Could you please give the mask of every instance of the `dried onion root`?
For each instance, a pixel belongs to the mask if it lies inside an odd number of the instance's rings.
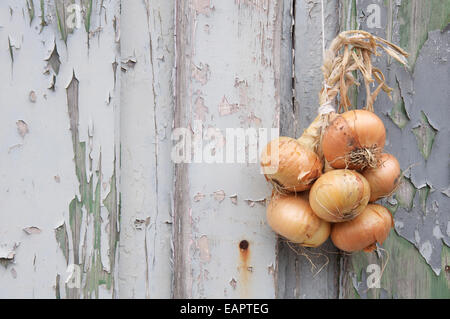
[[[386,133],[384,125],[380,118],[372,112],[365,110],[354,110],[345,112],[337,117],[327,128],[324,133],[322,141],[322,149],[325,157],[332,167],[337,168],[346,168],[362,170],[367,167],[378,168],[381,153],[385,143]]]

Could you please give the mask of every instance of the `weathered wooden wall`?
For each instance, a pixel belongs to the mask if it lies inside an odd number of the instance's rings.
[[[0,1],[0,126],[0,297],[57,298],[234,298],[361,298],[450,297],[449,251],[450,234],[448,145],[449,57],[449,1],[363,0],[322,1],[318,0],[188,0],[184,1],[56,0]],[[379,288],[366,288],[369,264],[384,265],[387,254],[341,254],[329,241],[319,249],[295,249],[271,232],[265,221],[265,202],[271,192],[256,164],[203,162],[174,163],[173,148],[180,136],[172,140],[171,132],[223,134],[215,148],[215,154],[222,152],[227,142],[226,128],[279,128],[280,134],[297,137],[315,116],[321,84],[322,34],[326,45],[339,31],[356,28],[367,30],[401,45],[411,53],[408,70],[381,56],[377,61],[394,90],[393,102],[381,95],[374,106],[388,129],[387,150],[399,158],[406,177],[399,191],[384,203],[395,213],[396,227],[383,247],[390,254]],[[364,92],[352,91],[354,105],[364,104]],[[68,279],[75,278],[80,275],[79,288]]]
[[[373,262],[384,266],[388,257],[384,252],[382,258],[377,258],[376,254],[357,254],[342,260],[341,296],[345,298],[357,297],[366,298],[450,298],[449,245],[450,238],[449,173],[448,157],[450,150],[447,141],[449,134],[448,126],[450,93],[447,87],[450,79],[449,64],[449,45],[450,1],[346,1],[341,24],[343,28],[355,28],[364,29],[400,45],[410,53],[408,68],[401,67],[393,61],[381,58],[376,61],[384,73],[390,86],[394,88],[392,101],[385,96],[380,96],[375,105],[376,112],[382,117],[387,130],[386,150],[399,158],[404,175],[403,183],[395,195],[382,202],[395,214],[395,229],[383,246],[389,256],[379,289],[366,289],[367,266]],[[358,104],[364,104],[364,92],[354,97]],[[379,8],[380,20],[376,21],[371,14]]]
[[[322,9],[320,1],[293,1],[293,27],[291,36],[293,40],[293,54],[292,58],[293,78],[291,83],[292,97],[289,102],[290,111],[286,112],[292,117],[285,117],[281,125],[282,132],[288,136],[299,137],[317,115],[318,93],[321,88],[323,79],[321,70],[323,45],[322,44]],[[338,298],[339,269],[339,257],[338,252],[329,239],[320,249],[294,248],[281,240],[278,247],[279,253],[279,277],[284,279],[278,284],[279,298]],[[325,1],[323,9],[325,37],[325,46],[337,35],[339,27],[339,1]]]
[[[177,2],[177,31],[176,53],[177,57],[175,127],[189,127],[195,130],[219,129],[223,133],[224,143],[229,143],[233,137],[224,136],[226,128],[248,127],[265,128],[278,127],[280,98],[280,69],[281,25],[283,10],[282,1],[211,1]],[[175,272],[174,297],[260,297],[271,298],[275,297],[276,238],[265,223],[264,202],[270,188],[262,180],[258,165],[241,163],[208,163],[177,164],[175,191],[175,253],[174,268]],[[217,152],[225,149],[225,144],[218,144]],[[236,149],[236,154],[245,150]]]
[[[119,275],[119,284],[120,296],[126,298],[169,298],[172,294],[172,276],[171,261],[172,257],[173,189],[174,165],[170,158],[172,144],[170,138],[173,125],[174,91],[174,6],[174,2],[163,0],[159,1],[147,0],[122,2],[121,17],[121,62],[123,66],[121,73],[121,119],[120,123],[121,165],[121,233],[119,266],[122,270]]]
[[[116,66],[120,59],[118,31],[119,3],[115,1],[82,1],[84,11],[78,11],[83,20],[69,20],[65,18],[78,13],[67,9],[73,1],[2,1],[0,5],[0,58],[2,69],[0,82],[1,142],[0,171],[1,196],[0,249],[1,297],[34,297],[109,298],[117,296],[117,272],[119,228],[117,180],[119,153],[117,141],[119,113],[119,72]],[[71,272],[75,280],[79,273],[81,285],[65,284]]]

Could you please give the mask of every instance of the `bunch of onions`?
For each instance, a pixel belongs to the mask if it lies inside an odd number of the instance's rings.
[[[356,171],[344,169],[336,169],[323,174],[314,184],[311,189],[309,195],[309,202],[315,214],[325,221],[336,223],[347,221],[352,219],[359,215],[367,206],[370,196],[370,186],[366,179]]]
[[[306,246],[315,247],[323,243],[330,234],[330,223],[334,223],[331,232],[333,242],[340,249],[351,252],[361,250],[371,251],[376,248],[376,243],[381,243],[386,239],[393,224],[392,215],[382,206],[368,203],[390,194],[396,187],[400,174],[400,168],[397,160],[392,155],[383,153],[386,137],[386,132],[383,122],[374,112],[374,103],[378,94],[382,90],[389,95],[393,89],[386,85],[383,73],[371,63],[371,54],[378,55],[377,49],[381,48],[390,56],[401,63],[406,65],[408,53],[392,43],[362,30],[348,30],[340,33],[331,43],[329,49],[325,52],[322,68],[324,83],[319,94],[319,102],[318,115],[298,140],[288,137],[281,137],[269,143],[261,154],[261,167],[266,178],[275,188],[267,208],[267,221],[274,231],[290,241]],[[347,94],[348,88],[357,83],[354,73],[357,69],[361,72],[366,90],[366,104],[364,109],[349,110],[351,103]],[[370,90],[375,80],[378,84],[374,91]],[[339,98],[339,106],[336,110],[335,102]],[[310,192],[299,193],[306,190]]]
[[[386,240],[393,225],[393,219],[391,213],[383,206],[376,204],[369,204],[361,214],[353,220],[341,223],[333,224],[331,234],[332,241],[336,247],[347,252],[353,252],[362,250],[369,252],[376,249],[376,243],[382,244]]]
[[[386,133],[384,125],[380,118],[373,112],[366,110],[353,110],[342,113],[333,120],[326,129],[322,138],[322,150],[326,159],[333,168],[347,168],[361,170],[367,167],[378,167],[381,153],[385,143]]]
[[[392,155],[387,153],[383,153],[380,158],[380,163],[379,167],[375,168],[368,168],[362,172],[363,175],[367,180],[370,186],[371,191],[371,195],[369,201],[373,202],[383,197],[389,196],[393,192],[397,186],[399,182],[401,174],[400,165],[396,158]]]
[[[330,224],[316,216],[309,205],[307,194],[280,194],[274,192],[267,208],[267,220],[270,227],[277,233],[292,242],[308,247],[316,247],[320,245],[329,237],[330,231]]]
[[[262,167],[263,172],[267,180],[270,181],[277,190],[282,193],[287,192],[299,192],[311,188],[313,182],[321,175],[323,166],[321,161],[315,152],[301,144],[295,138],[285,137],[280,137],[272,141],[266,146],[262,153],[260,162]]]

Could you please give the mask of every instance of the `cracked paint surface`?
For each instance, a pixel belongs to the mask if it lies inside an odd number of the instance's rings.
[[[399,209],[394,211],[396,220],[404,224],[403,229],[396,229],[399,234],[413,243],[438,276],[441,270],[441,253],[443,244],[450,245],[450,236],[441,237],[433,235],[433,229],[437,226],[445,233],[445,228],[450,219],[450,215],[448,211],[448,198],[442,192],[449,184],[447,171],[448,167],[443,160],[449,152],[448,143],[444,142],[449,132],[445,121],[448,104],[449,94],[439,89],[440,83],[444,83],[450,80],[447,70],[448,66],[450,32],[437,30],[429,32],[427,41],[423,44],[417,58],[414,70],[414,81],[405,71],[399,77],[403,92],[411,91],[415,93],[405,98],[405,106],[411,119],[400,133],[394,130],[388,131],[390,142],[387,150],[392,152],[402,164],[402,168],[406,169],[408,165],[413,165],[405,174],[408,178],[408,188],[401,187],[393,197],[399,201]],[[428,243],[415,241],[413,235],[417,230]],[[401,147],[402,152],[394,151],[395,147]],[[430,79],[429,74],[434,74]]]
[[[362,294],[344,273],[341,282],[342,296],[347,297],[389,298],[426,297],[444,298],[449,296],[450,280],[443,270],[448,262],[448,249],[450,238],[446,232],[450,218],[448,197],[444,194],[449,184],[447,159],[449,152],[449,147],[446,141],[449,131],[447,123],[449,92],[442,89],[442,83],[448,83],[449,38],[450,34],[446,25],[450,8],[446,2],[432,1],[426,3],[418,1],[378,1],[381,11],[387,18],[379,29],[369,28],[364,19],[359,21],[359,27],[399,44],[410,53],[408,70],[382,58],[378,62],[388,81],[394,88],[392,101],[382,95],[376,101],[375,110],[382,118],[387,130],[387,138],[385,150],[398,158],[404,173],[403,180],[396,193],[381,202],[395,214],[395,231],[382,246],[391,255],[382,278],[381,287],[385,290],[371,289]],[[364,282],[363,276],[366,266],[378,259],[374,254],[357,254],[341,262],[343,271],[353,270],[357,277],[357,282]],[[358,1],[356,7],[355,14],[359,15],[372,1]],[[364,92],[358,95],[358,103],[364,103]]]
[[[117,219],[116,182],[114,173],[110,181],[106,184],[106,188],[110,187],[109,193],[103,199],[101,186],[103,182],[101,152],[99,153],[98,168],[92,168],[93,162],[91,157],[86,155],[86,143],[80,141],[79,132],[79,82],[74,73],[67,89],[67,100],[74,155],[75,169],[79,185],[79,194],[69,203],[69,223],[72,236],[72,256],[68,257],[76,265],[81,266],[83,270],[81,280],[85,285],[74,291],[72,297],[99,298],[99,286],[103,285],[110,291],[114,291],[114,271],[118,238]],[[84,234],[84,241],[81,240]]]
[[[281,39],[279,31],[283,4],[279,1],[213,1],[177,2],[177,34],[176,51],[177,61],[176,86],[175,127],[192,127],[196,119],[201,120],[205,134],[209,128],[225,132],[225,128],[270,127],[279,127],[279,89],[280,69],[279,54]],[[267,273],[267,268],[255,265],[276,264],[275,253],[276,238],[265,223],[265,207],[261,205],[250,206],[246,201],[237,199],[263,199],[270,194],[269,186],[264,181],[257,164],[194,163],[190,164],[178,164],[175,170],[174,271],[174,296],[191,298],[238,297],[264,297],[273,298],[275,294],[275,275]],[[251,251],[243,257],[238,243],[244,238],[251,243]]]
[[[31,0],[27,1],[2,1],[0,5],[0,43],[4,43],[9,50],[1,50],[0,59],[4,66],[14,63],[13,67],[0,75],[3,84],[0,88],[1,97],[0,124],[9,131],[1,136],[0,174],[2,199],[1,210],[8,213],[8,224],[0,223],[0,243],[13,241],[22,243],[15,251],[14,264],[0,271],[0,281],[11,288],[0,290],[1,297],[41,298],[114,297],[115,291],[118,227],[116,163],[116,121],[118,96],[114,88],[115,81],[111,64],[118,59],[116,35],[111,23],[119,12],[115,1],[80,1],[82,10],[90,15],[90,28],[106,27],[97,34],[95,45],[88,47],[86,40],[91,34],[84,28],[69,30],[64,26],[63,9],[70,1]],[[79,289],[67,288],[68,268],[72,264],[80,265],[82,273]],[[82,27],[89,17],[83,16]],[[109,106],[104,100],[110,94]],[[72,81],[75,69],[77,81]]]
[[[173,164],[171,158],[171,132],[173,127],[174,83],[174,10],[175,2],[163,0],[128,1],[126,6],[122,4],[120,25],[121,49],[120,71],[121,113],[120,135],[121,151],[120,171],[121,181],[121,228],[119,270],[119,289],[121,298],[170,298],[173,293],[173,256],[174,252],[172,239],[174,211],[173,198]]]
[[[449,201],[448,159],[448,90],[442,91],[442,83],[449,83],[447,71],[449,55],[448,5],[441,1],[431,0],[428,6],[419,1],[370,0],[327,2],[324,9],[326,44],[340,28],[368,28],[365,8],[374,2],[381,6],[381,28],[367,30],[400,44],[412,53],[408,71],[383,60],[378,60],[394,89],[392,102],[380,95],[376,106],[389,132],[386,150],[398,157],[406,176],[396,194],[383,202],[395,215],[395,230],[383,246],[391,254],[379,290],[367,290],[367,264],[385,262],[376,254],[356,254],[350,257],[330,253],[328,266],[317,275],[311,272],[309,262],[278,240],[265,224],[264,211],[269,189],[257,167],[235,164],[229,166],[182,164],[174,168],[170,158],[172,126],[191,127],[195,118],[203,122],[204,132],[231,127],[279,127],[284,135],[298,136],[315,115],[321,80],[321,1],[276,1],[231,1],[195,0],[177,3],[161,0],[131,1],[119,11],[118,0],[80,0],[82,25],[78,29],[66,25],[72,0],[7,0],[0,2],[0,60],[6,71],[0,74],[1,86],[0,126],[6,129],[0,140],[0,210],[8,213],[8,224],[0,223],[0,281],[11,289],[0,289],[0,297],[93,298],[130,297],[276,297],[283,298],[336,297],[366,298],[405,297],[447,297],[449,289]],[[69,288],[67,271],[72,263],[81,267],[81,288]],[[353,90],[352,103],[362,103],[365,95]]]

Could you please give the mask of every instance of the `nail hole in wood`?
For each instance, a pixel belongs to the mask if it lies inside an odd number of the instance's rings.
[[[249,245],[249,242],[246,240],[242,240],[239,244],[239,248],[242,250],[247,250]]]

